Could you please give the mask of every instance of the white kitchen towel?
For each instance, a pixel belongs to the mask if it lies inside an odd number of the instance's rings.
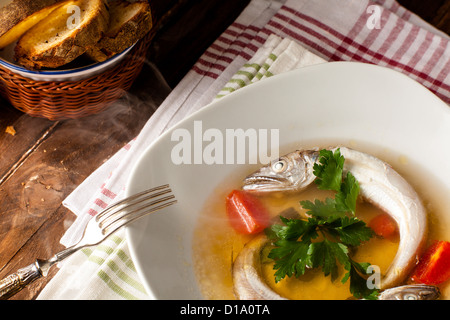
[[[61,240],[64,245],[71,245],[80,235],[86,222],[109,204],[121,198],[130,171],[141,153],[167,129],[222,95],[230,93],[251,82],[307,64],[328,61],[356,61],[381,65],[400,71],[427,87],[446,102],[450,104],[450,46],[448,36],[437,30],[392,0],[379,1],[363,0],[359,1],[343,0],[252,0],[235,22],[210,46],[150,119],[136,139],[131,142],[89,177],[64,201],[64,205],[77,215],[77,219]],[[130,257],[123,232],[119,232],[106,250],[104,246],[79,253],[68,259],[40,295],[39,299],[137,299],[146,298]],[[296,55],[276,55],[282,43],[298,50],[300,63],[294,63]],[[254,75],[247,68],[256,60],[262,63]],[[252,79],[242,78],[245,73]],[[270,50],[272,42],[278,44]]]

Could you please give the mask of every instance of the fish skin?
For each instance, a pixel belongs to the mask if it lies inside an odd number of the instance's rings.
[[[427,236],[427,214],[420,198],[410,184],[387,163],[371,155],[344,147],[338,147],[345,159],[344,172],[350,171],[359,183],[360,187],[360,195],[366,200],[388,213],[396,222],[399,228],[400,240],[398,251],[393,261],[381,281],[381,290],[400,285],[411,271],[424,248]],[[287,164],[283,170],[275,170],[275,165],[279,162],[275,161],[258,170],[244,179],[242,189],[257,192],[280,192],[284,191],[295,192],[301,191],[314,181],[313,166],[318,159],[318,150],[300,150],[288,154],[279,158]],[[330,148],[334,152],[338,148]],[[296,177],[300,181],[295,181]]]
[[[279,295],[268,286],[262,278],[261,271],[261,264],[260,262],[262,249],[269,243],[269,239],[263,234],[257,236],[247,243],[236,258],[232,266],[233,284],[234,292],[237,299],[242,300],[287,300],[287,299]]]
[[[289,300],[278,294],[269,287],[264,281],[261,274],[261,265],[260,261],[263,248],[270,243],[270,240],[263,234],[257,236],[247,243],[237,257],[233,265],[233,286],[236,298],[240,300]],[[438,287],[434,286],[419,284],[410,284],[387,289],[381,292],[378,297],[378,300],[437,300],[440,296],[440,291]]]
[[[440,296],[440,291],[438,287],[434,286],[419,284],[414,284],[410,285],[407,285],[391,288],[381,292],[378,298],[380,300],[437,300]]]

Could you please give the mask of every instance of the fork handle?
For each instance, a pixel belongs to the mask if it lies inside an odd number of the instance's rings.
[[[42,276],[42,274],[36,262],[23,268],[1,280],[0,281],[0,300],[6,300],[20,291],[28,285],[34,281]]]

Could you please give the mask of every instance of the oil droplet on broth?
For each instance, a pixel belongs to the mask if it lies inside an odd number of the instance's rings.
[[[401,155],[398,160],[400,164],[405,165],[409,164],[409,158],[408,160],[407,156],[403,155]]]

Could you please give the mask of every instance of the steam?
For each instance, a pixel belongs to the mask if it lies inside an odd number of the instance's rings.
[[[50,215],[76,187],[97,168],[93,164],[100,165],[105,162],[121,148],[135,138],[150,117],[170,92],[170,88],[155,65],[146,60],[142,71],[129,91],[99,114],[93,115],[78,119],[51,121],[46,119],[32,118],[28,115],[12,110],[4,110],[3,113],[9,115],[0,121],[0,128],[4,137],[5,149],[10,149],[12,153],[3,159],[4,169],[0,177],[0,186],[10,187],[12,192],[17,192],[17,210],[24,212],[20,216],[28,215],[38,218]],[[4,132],[8,125],[16,130],[15,136]],[[10,229],[14,228],[16,224],[23,223],[23,218],[18,221],[11,221]]]

